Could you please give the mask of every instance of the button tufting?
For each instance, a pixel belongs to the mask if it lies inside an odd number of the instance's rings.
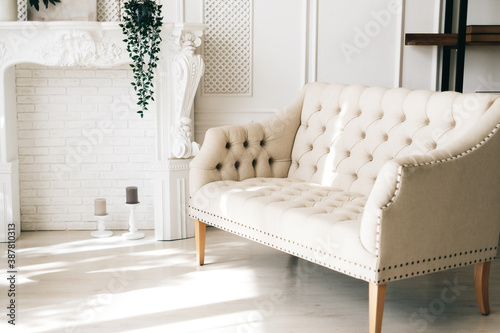
[[[351,155],[350,151],[346,151],[345,155],[347,156],[345,157],[349,157]]]
[[[406,144],[408,145],[412,144],[412,139],[408,137],[406,140]]]
[[[353,180],[357,180],[358,178],[358,176],[355,172],[352,176]]]
[[[255,159],[253,160],[252,161],[252,166],[255,167],[257,162],[257,160]]]
[[[269,163],[270,164],[271,164],[275,161],[271,158],[270,157],[268,161]]]
[[[243,145],[245,148],[248,147],[248,141],[244,141],[243,144]]]
[[[264,146],[265,142],[266,141],[262,140],[260,142],[260,146]]]
[[[219,163],[214,167],[218,170],[220,170],[222,166],[221,163]]]
[[[383,140],[386,141],[388,141],[388,137],[389,139],[388,134],[384,134],[383,136]]]
[[[228,149],[232,146],[231,145],[228,141],[225,146],[226,149]]]
[[[361,133],[361,138],[364,139],[366,138],[366,133],[364,132]]]
[[[240,165],[240,162],[238,161],[236,161],[234,165],[236,169],[238,169]]]

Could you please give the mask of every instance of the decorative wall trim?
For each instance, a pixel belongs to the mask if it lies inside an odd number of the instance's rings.
[[[178,178],[176,181],[177,199],[178,197],[177,214],[178,228],[181,234],[186,236],[180,238],[183,238],[195,236],[191,234],[188,235],[188,223],[191,222],[192,225],[194,225],[194,222],[188,221],[188,217],[187,208],[189,204],[189,198],[188,194],[189,190],[188,185],[189,173],[186,177],[182,178]]]
[[[433,49],[433,53],[432,58],[435,59],[432,63],[433,64],[432,73],[431,72],[433,84],[431,88],[432,90],[439,91],[440,90],[441,76],[441,64],[442,48],[435,46]],[[445,4],[443,0],[436,0],[435,5],[434,27],[434,31],[440,31],[444,31],[444,19],[445,18],[441,19],[444,11],[443,7]],[[406,11],[404,11],[402,15],[405,15]],[[443,25],[443,29],[441,30],[441,24]]]
[[[405,4],[406,0],[402,0],[402,3],[400,7],[400,19],[397,24],[396,31],[397,36],[400,36],[397,39],[395,59],[396,60],[395,67],[394,81],[393,86],[396,87],[401,87],[402,83],[403,62],[403,58],[405,42],[404,43],[405,37],[405,10],[406,6]]]
[[[252,96],[252,60],[253,54],[252,50],[253,22],[253,0],[226,1],[222,0],[204,0],[204,18],[207,29],[204,48],[204,56],[206,64],[206,72],[203,79],[202,94],[207,95]]]
[[[195,49],[200,46],[205,25],[201,24],[189,24],[190,29],[186,29],[187,24],[175,24],[170,35],[164,37],[163,43],[167,44],[162,49],[161,60],[159,64],[158,82],[162,82],[161,87],[156,89],[157,99],[157,108],[169,110],[160,114],[158,120],[158,133],[159,141],[158,152],[160,161],[172,158],[187,158],[196,154],[200,146],[193,141],[192,128],[193,102],[200,79],[204,71],[204,62],[200,55],[195,54]],[[192,98],[192,101],[185,101],[184,98]]]
[[[194,236],[194,223],[188,216],[187,212],[189,199],[189,164],[192,159],[172,159],[165,161],[156,163],[153,167],[153,175],[155,183],[155,236],[156,240],[172,240],[185,238]]]
[[[0,202],[4,206],[0,206],[0,240],[7,240],[7,233],[8,225],[10,218],[9,214],[7,212],[9,207],[9,203],[7,202]],[[0,196],[4,197],[8,194],[5,188],[6,184],[0,179]]]
[[[185,21],[185,1],[183,0],[178,0],[177,3],[176,10],[177,8],[176,17],[176,21],[179,22],[184,23]]]
[[[152,171],[158,171],[163,172],[161,171],[176,170],[189,170],[189,163],[192,159],[180,159],[173,163],[163,163],[161,162],[152,164]]]
[[[318,0],[304,0],[304,7],[303,11],[305,16],[304,20],[305,24],[304,29],[304,47],[303,51],[304,63],[303,75],[304,75],[301,85],[311,82],[317,81],[317,70],[318,38]]]
[[[173,142],[172,143],[172,156],[178,158],[187,158],[195,155],[199,150],[199,145],[193,141],[191,133],[192,129],[191,112],[197,88],[204,71],[204,62],[200,55],[195,55],[194,50],[201,45],[201,39],[197,36],[191,33],[187,33],[179,36],[176,43],[179,47],[179,51],[173,62],[175,72],[174,74],[177,81],[175,95],[175,113],[178,117],[175,124],[172,127]]]
[[[254,109],[233,109],[227,110],[221,109],[201,108],[197,108],[196,110],[196,114],[205,114],[209,115],[216,114],[226,114],[224,113],[233,114],[273,114],[279,111],[281,109],[276,108]]]
[[[14,161],[7,163],[0,163],[0,174],[10,174],[19,172],[19,160],[14,160]]]
[[[102,33],[98,33],[78,30],[65,31],[60,35],[54,38],[48,39],[39,50],[35,50],[41,59],[46,59],[51,65],[64,67],[67,66],[88,66],[97,63],[107,66],[114,64],[120,60],[125,52],[123,45],[118,45],[112,41],[104,41]]]

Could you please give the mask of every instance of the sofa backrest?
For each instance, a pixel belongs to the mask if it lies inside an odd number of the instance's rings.
[[[437,92],[399,88],[393,89],[355,85],[350,86],[337,84],[313,83],[307,87],[301,115],[301,123],[296,134],[288,177],[295,178],[366,195],[370,193],[379,171],[384,163],[397,157],[426,154],[437,149],[443,149],[454,140],[464,135],[488,109],[495,99],[495,95],[485,94],[462,94],[454,92]]]

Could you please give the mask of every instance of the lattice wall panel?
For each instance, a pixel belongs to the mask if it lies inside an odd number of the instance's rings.
[[[25,21],[27,20],[27,16],[28,0],[17,0],[18,10],[18,21]]]
[[[206,67],[204,76],[203,89],[203,94],[251,94],[252,78],[251,58],[252,54],[252,0],[204,0],[204,14],[205,22],[208,26],[205,39],[205,47],[204,58]]]
[[[97,0],[97,9],[98,21],[103,22],[115,22],[121,20],[121,3],[124,1],[118,0]]]

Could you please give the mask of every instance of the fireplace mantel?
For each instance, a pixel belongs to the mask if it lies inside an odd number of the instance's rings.
[[[14,69],[16,64],[27,63],[61,67],[82,66],[106,68],[130,62],[121,28],[113,22],[0,22],[0,242],[7,241],[8,224],[15,224],[18,237],[20,232],[19,173],[17,134],[17,119]],[[155,104],[150,106],[157,114],[156,148],[157,158],[153,166],[155,185],[155,234],[157,240],[167,240],[191,237],[195,233],[186,215],[188,196],[188,166],[190,159],[197,151],[198,145],[192,141],[192,107],[195,93],[204,68],[203,59],[194,52],[201,42],[205,25],[182,23],[165,23],[162,30],[162,48],[155,86]]]

